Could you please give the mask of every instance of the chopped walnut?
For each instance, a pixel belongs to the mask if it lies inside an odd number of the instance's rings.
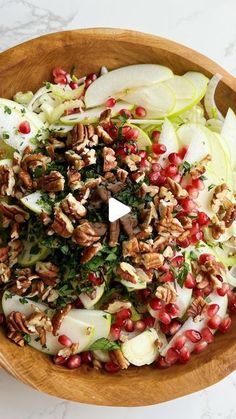
[[[85,216],[87,212],[86,208],[78,201],[77,201],[71,193],[70,193],[60,202],[60,206],[64,212],[70,219],[73,223],[74,222]]]
[[[192,178],[192,179],[196,179],[202,176],[206,171],[207,164],[211,161],[211,156],[208,154],[200,161],[190,169],[190,174]]]
[[[226,229],[225,223],[222,219],[222,221],[219,220],[217,216],[213,216],[212,220],[211,221],[211,227],[212,237],[216,240],[218,240],[223,233],[224,233]]]
[[[158,231],[160,235],[168,237],[172,236],[172,237],[176,238],[183,234],[185,230],[184,229],[181,224],[179,220],[175,218],[167,219],[169,218],[163,218],[159,223],[157,227],[157,231]]]
[[[65,152],[65,157],[69,164],[71,164],[74,168],[78,170],[82,169],[85,165],[85,164],[81,156],[76,153],[72,150],[70,150]]]
[[[146,269],[152,269],[152,268],[156,269],[160,268],[163,264],[164,262],[164,258],[162,254],[156,253],[144,253],[146,254],[142,254],[142,258],[141,260]]]
[[[225,223],[226,228],[232,227],[231,226],[236,219],[236,204],[231,203],[231,205],[227,206],[229,207],[225,209],[225,212],[223,220]]]
[[[117,246],[120,233],[120,223],[119,219],[117,220],[109,223],[109,245],[110,247],[114,247]]]
[[[5,283],[9,282],[9,281],[11,277],[11,271],[9,267],[9,266],[2,262],[0,264],[0,283]]]
[[[124,356],[121,350],[120,349],[116,349],[109,352],[110,359],[115,363],[123,370],[123,369],[127,369],[129,366],[130,365],[126,358]]]
[[[124,280],[132,283],[135,284],[137,283],[139,279],[135,268],[131,265],[130,264],[125,262],[121,262],[118,267],[116,271],[117,275],[121,277]]]
[[[33,280],[38,277],[37,275],[33,274],[30,268],[22,268],[20,269],[16,269],[15,274],[16,282],[9,289],[9,291],[18,295],[22,295],[26,293],[27,290],[31,287],[32,281]]]
[[[192,270],[196,280],[196,287],[200,289],[203,289],[208,286],[212,288],[212,290],[217,288],[221,288],[222,287],[222,283],[220,279],[219,280],[219,275],[223,277],[225,274],[225,269],[224,265],[220,262],[219,262],[214,259],[210,260],[208,260],[203,264],[199,264],[199,260],[198,262],[192,262]]]
[[[227,185],[224,183],[220,185],[219,185],[214,188],[214,193],[210,204],[212,209],[217,214],[220,208],[223,203],[224,199],[226,196],[228,189]]]
[[[49,224],[53,221],[52,220],[48,213],[44,211],[42,211],[39,215],[39,217],[44,226],[50,225]]]
[[[82,188],[81,175],[77,170],[73,168],[69,168],[67,172],[68,184],[68,185],[72,191]]]
[[[71,237],[74,230],[72,223],[67,215],[65,215],[59,206],[60,205],[58,205],[54,207],[54,220],[51,226],[51,228],[55,233],[64,238],[68,238]]]
[[[38,187],[47,192],[59,192],[64,190],[65,179],[61,173],[57,171],[51,171],[50,174],[46,175],[43,176],[38,179]]]
[[[147,208],[143,209],[141,213],[142,227],[144,227],[144,228],[151,224],[151,223],[154,218],[155,221],[158,217],[156,209],[153,203],[154,202],[150,202]]]
[[[83,252],[80,259],[80,263],[84,264],[89,262],[89,261],[93,259],[93,258],[102,248],[102,244],[100,243],[96,243],[91,246],[86,248]]]
[[[167,178],[167,182],[168,186],[170,189],[172,193],[176,198],[181,199],[179,198],[184,198],[188,196],[188,192],[184,189],[182,188],[180,184],[176,182],[172,179],[171,178]]]
[[[52,332],[52,324],[51,320],[46,314],[46,313],[40,310],[36,307],[35,306],[35,311],[30,315],[26,322],[27,326],[31,333],[37,333],[39,336],[41,345],[44,346],[46,343],[46,332]]]
[[[207,305],[206,301],[200,296],[193,300],[187,311],[188,316],[193,318],[195,320],[193,321],[198,321],[204,312],[205,312]]]
[[[72,240],[79,245],[83,247],[87,247],[100,240],[100,235],[96,232],[92,226],[92,224],[87,221],[84,222],[84,223],[76,227],[73,233]]]
[[[79,351],[79,344],[77,343],[78,344],[73,343],[70,347],[64,347],[63,349],[59,350],[58,355],[59,356],[63,356],[61,357],[67,358],[72,355],[77,354]]]
[[[122,182],[124,183],[126,181],[128,174],[128,172],[126,170],[119,168],[117,170],[117,179]]]
[[[145,172],[139,171],[135,171],[137,172],[134,172],[131,176],[133,180],[137,183],[142,182],[145,178]]]
[[[131,154],[127,156],[126,156],[124,160],[125,160],[125,162],[129,168],[131,172],[133,172],[137,170],[138,169],[137,164],[138,163],[140,163],[141,159],[141,157],[135,154]]]
[[[98,136],[105,144],[109,145],[113,143],[115,141],[112,138],[104,128],[100,125],[98,125],[96,129],[96,132]]]
[[[139,247],[139,243],[136,237],[133,238],[127,241],[123,241],[122,246],[123,257],[135,257],[140,251]]]
[[[19,223],[22,223],[29,219],[29,214],[17,205],[8,205],[6,202],[2,201],[0,203],[0,210],[7,220],[9,220],[9,225],[11,221]]]
[[[11,231],[10,236],[11,240],[17,240],[19,238],[20,230],[20,225],[17,223],[13,223],[11,227]]]
[[[57,336],[63,320],[70,311],[72,307],[71,304],[67,304],[65,307],[56,311],[51,320],[53,331],[52,331],[54,336]]]
[[[117,163],[114,150],[112,148],[104,147],[103,150],[103,171],[106,172],[107,172],[116,168],[117,164]]]
[[[28,170],[34,171],[37,167],[42,167],[42,168],[45,172],[47,164],[51,162],[51,158],[41,153],[37,153],[35,154],[24,154],[24,155],[21,161],[21,169],[22,167],[23,171],[28,172]]]
[[[99,120],[99,124],[103,126],[105,125],[105,126],[110,124],[111,120],[111,109],[105,109],[101,114]]]
[[[86,150],[85,154],[84,152],[83,154],[83,158],[84,166],[86,167],[90,165],[96,164],[96,153],[95,149],[89,149],[91,150]]]
[[[8,260],[9,267],[11,267],[17,263],[19,254],[21,253],[22,249],[22,244],[20,240],[18,240],[20,239],[9,242],[9,262]]]
[[[155,293],[156,297],[158,298],[167,304],[171,303],[171,304],[175,302],[177,297],[177,294],[173,286],[169,283],[165,283],[165,284],[158,286]]]
[[[13,194],[13,190],[15,185],[15,179],[13,169],[8,165],[1,165],[0,168],[0,195],[3,196],[10,196]]]
[[[137,194],[138,197],[143,198],[148,194],[149,195],[152,197],[156,196],[157,195],[159,191],[159,187],[157,186],[151,185],[147,185],[144,181],[140,187],[136,194]]]

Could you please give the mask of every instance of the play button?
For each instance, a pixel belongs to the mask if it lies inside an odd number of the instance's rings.
[[[119,201],[113,198],[110,198],[108,203],[109,207],[108,206],[109,214],[109,221],[112,222],[113,222],[126,215],[131,211],[131,208],[125,205]]]

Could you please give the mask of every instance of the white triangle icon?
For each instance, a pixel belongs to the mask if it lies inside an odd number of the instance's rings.
[[[108,203],[109,207],[109,221],[112,222],[113,222],[117,220],[127,214],[131,211],[131,208],[125,205],[119,201],[113,198],[110,198]]]

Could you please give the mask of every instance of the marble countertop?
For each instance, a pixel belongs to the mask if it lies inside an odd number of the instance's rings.
[[[159,35],[187,45],[201,52],[216,61],[232,73],[236,75],[236,27],[235,23],[236,9],[236,0],[163,0],[76,0],[0,0],[0,50],[4,50],[21,42],[45,33],[69,29],[89,27],[120,27],[134,29]],[[14,379],[1,370],[0,375],[0,418],[5,419],[71,419],[96,417],[106,419],[110,418],[117,419],[141,419],[146,413],[150,419],[158,418],[175,419],[236,419],[236,373],[232,374],[216,385],[203,391],[166,403],[154,406],[142,408],[107,408],[83,405],[54,398],[37,392]]]

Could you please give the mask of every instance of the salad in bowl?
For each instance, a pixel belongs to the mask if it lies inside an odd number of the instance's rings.
[[[37,92],[17,92],[12,100],[0,98],[0,212],[1,216],[0,253],[0,281],[2,297],[2,311],[0,319],[8,338],[21,347],[27,344],[51,356],[54,363],[70,369],[79,368],[82,364],[111,373],[133,366],[152,365],[156,368],[166,368],[176,363],[187,363],[192,353],[198,354],[214,341],[216,332],[226,333],[231,325],[231,314],[236,313],[236,204],[234,187],[236,166],[236,116],[230,108],[225,117],[218,110],[214,97],[221,76],[217,74],[210,80],[202,73],[190,71],[181,76],[173,74],[172,69],[156,64],[138,64],[109,71],[103,66],[98,72],[78,79],[73,68],[69,74],[62,68],[53,68],[53,82],[45,82]],[[115,216],[110,213],[114,201],[117,208]]]

